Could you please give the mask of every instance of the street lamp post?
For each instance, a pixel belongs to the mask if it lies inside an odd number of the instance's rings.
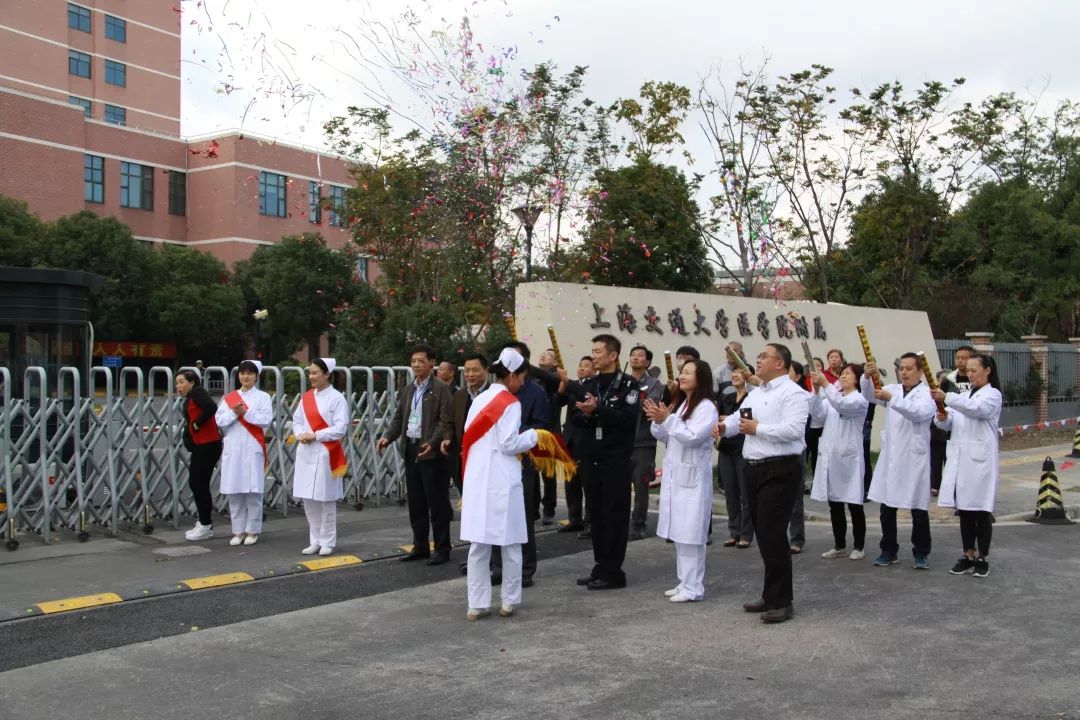
[[[531,281],[532,263],[531,253],[532,249],[532,239],[533,229],[538,218],[542,210],[541,206],[525,204],[521,206],[513,208],[512,211],[522,224],[524,228],[526,236],[526,268],[525,281]]]
[[[252,314],[256,322],[255,333],[255,342],[257,359],[269,362],[269,358],[264,356],[263,349],[263,345],[261,327],[262,323],[268,316],[268,310],[264,309],[258,309]]]

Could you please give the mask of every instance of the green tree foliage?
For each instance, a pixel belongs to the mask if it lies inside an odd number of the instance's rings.
[[[598,187],[583,242],[573,261],[573,268],[580,276],[600,284],[694,292],[707,291],[712,285],[712,275],[706,259],[706,250],[697,225],[698,210],[685,177],[676,169],[639,156],[631,165],[609,170],[600,168],[594,178]]]
[[[273,245],[259,247],[242,269],[244,283],[249,283],[263,308],[270,312],[264,331],[283,338],[290,353],[302,344],[307,342],[309,359],[318,357],[318,338],[330,329],[336,314],[352,299],[355,288],[354,276],[355,262],[352,247],[341,250],[330,249],[321,235],[305,233],[297,236],[287,236]]]
[[[11,198],[0,196],[0,265],[20,267],[30,267],[41,262],[41,254],[45,245],[47,226],[29,211],[25,203]]]
[[[154,282],[146,299],[146,309],[159,329],[158,333],[175,341],[180,349],[180,360],[189,362],[200,357],[213,358],[215,363],[226,364],[242,356],[243,321],[243,294],[241,288],[231,282],[225,265],[215,257],[191,248],[167,245],[151,254],[151,272]]]

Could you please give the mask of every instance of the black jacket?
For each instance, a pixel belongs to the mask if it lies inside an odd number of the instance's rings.
[[[637,382],[629,374],[618,372],[600,374],[581,383],[576,389],[580,396],[572,400],[576,402],[584,401],[584,395],[590,394],[597,398],[599,403],[596,411],[590,417],[581,412],[574,416],[574,424],[583,430],[581,437],[584,447],[584,457],[591,460],[614,459],[629,462],[635,439],[641,400],[641,393]]]

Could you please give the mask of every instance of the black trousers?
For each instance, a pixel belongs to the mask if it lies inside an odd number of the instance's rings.
[[[542,484],[542,498],[538,503],[542,505],[543,513],[548,516],[554,516],[557,502],[557,482],[555,477],[541,476]]]
[[[647,523],[650,489],[649,484],[656,478],[655,469],[656,445],[646,447],[635,447],[632,453],[631,468],[631,477],[634,496],[631,514],[631,524],[636,529],[645,530]]]
[[[526,519],[527,541],[522,547],[522,579],[529,579],[533,577],[537,568],[537,556],[534,523],[538,517],[537,510],[537,500],[539,493],[539,474],[533,465],[528,459],[523,459],[522,464],[522,480]],[[493,546],[490,565],[492,572],[501,574],[502,569],[501,546]]]
[[[941,485],[944,465],[946,461],[946,451],[947,443],[943,440],[939,441],[931,440],[930,445],[930,477],[932,489],[939,490]]]
[[[744,470],[747,485],[749,506],[758,540],[758,548],[764,564],[764,578],[762,596],[766,610],[785,608],[793,603],[792,564],[787,531],[797,496],[801,496],[804,467],[802,455],[795,455],[756,465],[747,464]]]
[[[819,445],[823,432],[823,427],[821,428],[808,428],[805,434],[806,448],[806,452],[809,463],[810,473],[810,477],[813,478],[818,457]]]
[[[829,501],[830,516],[834,538],[834,549],[846,549],[846,540],[847,524],[845,512],[845,503]],[[851,520],[854,548],[860,550],[864,549],[866,529],[864,506],[860,504],[846,504],[851,514]]]
[[[219,442],[193,446],[189,463],[189,487],[193,495],[197,511],[199,524],[211,525],[212,500],[210,486],[214,468],[217,464],[222,453],[223,443]]]
[[[618,585],[624,585],[627,579],[621,567],[625,559],[630,519],[631,491],[631,458],[629,454],[618,457],[607,457],[587,460],[583,465],[586,471],[585,488],[591,512],[592,543],[595,563],[590,576]]]
[[[911,538],[913,549],[913,555],[929,555],[931,551],[931,537],[928,510],[910,509],[913,524]],[[897,509],[883,504],[880,507],[880,517],[882,532],[880,547],[882,551],[894,557],[898,554],[899,547],[897,539]]]
[[[440,455],[434,459],[417,461],[416,457],[420,442],[405,438],[405,472],[408,510],[413,536],[414,552],[423,555],[429,554],[429,519],[436,552],[449,552],[451,548],[450,523],[452,512],[449,496],[449,480],[445,459]]]
[[[959,510],[961,537],[964,551],[977,549],[979,556],[984,557],[988,556],[992,535],[992,516],[990,512],[982,511],[973,511]]]

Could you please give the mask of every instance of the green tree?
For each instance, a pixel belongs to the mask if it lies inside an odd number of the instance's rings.
[[[0,264],[18,267],[31,267],[41,262],[47,230],[46,224],[28,210],[26,203],[0,195]]]
[[[242,315],[244,307],[243,294],[239,286],[230,282],[226,266],[215,257],[191,248],[167,245],[152,253],[151,272],[154,282],[146,300],[146,309],[157,328],[155,337],[168,337],[176,342],[181,354],[180,360],[190,362],[197,358],[211,358],[213,364],[229,365],[242,357],[244,330]]]
[[[113,217],[101,218],[88,210],[58,219],[49,226],[47,247],[41,263],[48,267],[82,270],[100,275],[104,278],[102,288],[92,299],[91,316],[97,337],[108,339],[158,339],[150,336],[158,329],[146,311],[148,295],[155,284],[152,248],[133,238],[130,229]]]
[[[640,155],[631,165],[611,170],[599,169],[594,178],[598,187],[582,244],[577,250],[574,265],[580,275],[600,284],[697,292],[707,291],[712,285],[712,274],[706,259],[706,249],[697,225],[698,208],[691,196],[689,185],[681,172],[670,166],[656,163]]]
[[[285,338],[290,352],[295,350],[303,343],[307,343],[309,360],[318,357],[319,337],[329,330],[335,316],[353,298],[355,262],[352,248],[337,250],[330,249],[321,235],[305,233],[297,236],[287,236],[273,245],[259,247],[243,268],[245,281],[251,284],[263,308],[269,311],[267,331]]]

